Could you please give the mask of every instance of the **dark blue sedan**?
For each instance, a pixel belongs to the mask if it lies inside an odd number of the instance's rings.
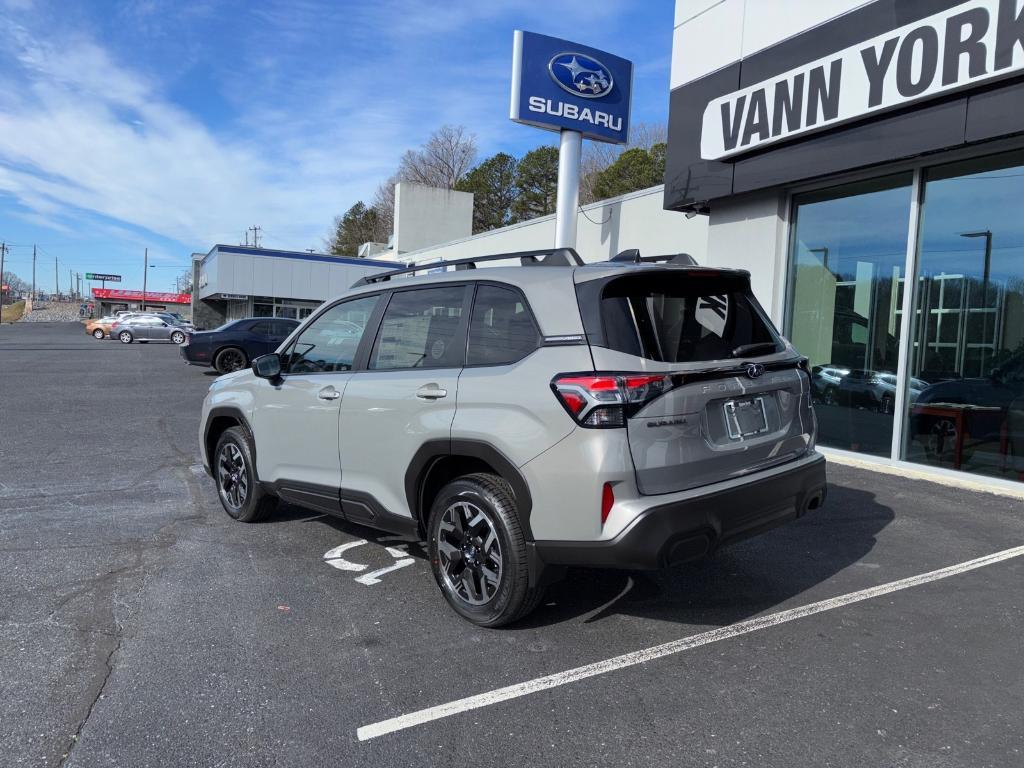
[[[299,321],[283,318],[248,318],[229,322],[213,331],[193,332],[180,347],[181,356],[189,364],[214,367],[219,373],[224,374],[246,367],[255,357],[275,351],[282,341],[299,325]]]

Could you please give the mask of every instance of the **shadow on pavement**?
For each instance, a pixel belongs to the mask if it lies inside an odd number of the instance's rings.
[[[781,528],[718,550],[704,561],[659,571],[628,571],[570,568],[564,579],[550,586],[540,607],[530,616],[507,629],[528,629],[569,621],[584,616],[588,624],[617,614],[688,624],[725,626],[764,612],[809,589],[859,561],[873,549],[877,534],[896,517],[892,509],[876,502],[874,494],[855,488],[831,485],[825,507]],[[395,545],[396,536],[284,503],[267,523],[303,520],[327,525],[341,532],[382,546]],[[421,542],[408,545],[409,556],[427,560],[425,544]]]

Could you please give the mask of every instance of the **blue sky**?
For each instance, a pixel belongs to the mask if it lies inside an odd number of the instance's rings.
[[[243,2],[239,0],[133,0],[118,3],[35,0],[0,0],[0,238],[15,244],[8,257],[12,272],[31,278],[31,243],[40,244],[36,279],[42,289],[53,289],[55,258],[65,288],[69,270],[123,273],[126,287],[141,287],[143,248],[150,248],[152,290],[169,290],[193,251],[205,251],[216,242],[237,243],[251,224],[264,227],[264,246],[294,249],[320,247],[334,217],[360,198],[370,200],[378,183],[393,172],[403,151],[418,146],[443,123],[463,124],[476,135],[481,158],[501,150],[518,155],[557,136],[508,121],[512,31],[517,28],[558,36],[614,52],[635,62],[633,121],[664,122],[667,118],[673,4],[668,0],[537,0],[473,0],[425,3],[412,0]]]

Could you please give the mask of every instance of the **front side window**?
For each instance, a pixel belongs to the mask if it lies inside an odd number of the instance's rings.
[[[398,292],[394,294],[384,314],[379,335],[370,362],[370,368],[379,370],[421,368],[434,368],[462,366],[464,358],[464,335],[459,339],[466,288],[462,286],[445,286]]]
[[[287,371],[292,374],[335,372],[351,370],[361,338],[371,315],[380,297],[375,295],[355,299],[337,304],[326,311],[313,321],[290,347],[286,362]]]
[[[470,323],[467,356],[467,365],[500,365],[518,361],[537,348],[539,341],[539,332],[525,304],[525,300],[518,291],[500,286],[480,285],[477,290]]]

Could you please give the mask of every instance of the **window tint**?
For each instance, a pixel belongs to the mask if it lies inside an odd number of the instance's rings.
[[[375,369],[431,368],[461,366],[464,358],[460,342],[457,337],[466,290],[464,286],[448,286],[394,293],[383,318],[379,335],[369,367]]]
[[[250,332],[257,335],[271,335],[271,323],[268,321],[261,321],[250,326]]]
[[[606,285],[601,302],[601,312],[609,347],[617,351],[663,362],[709,361],[761,356],[783,349],[777,336],[758,311],[744,281],[726,277],[666,273],[654,275],[634,275],[620,278]]]
[[[470,324],[467,365],[499,365],[518,361],[536,349],[539,341],[539,333],[525,305],[525,301],[519,292],[509,288],[487,285],[478,286]]]
[[[324,312],[309,325],[290,348],[287,364],[288,373],[311,373],[345,371],[351,370],[361,336],[380,296],[369,296],[341,303]]]
[[[282,338],[286,337],[288,335],[297,327],[298,323],[281,320],[276,320],[271,322],[271,335]]]

